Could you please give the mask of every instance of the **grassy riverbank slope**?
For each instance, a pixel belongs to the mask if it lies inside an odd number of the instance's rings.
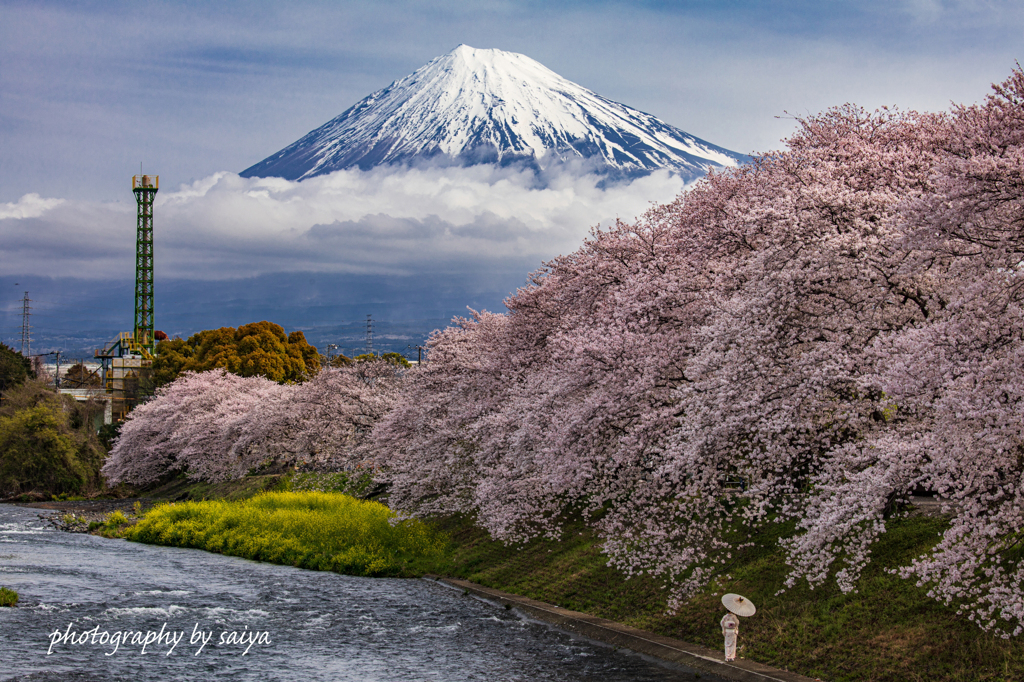
[[[937,540],[945,520],[918,516],[893,521],[873,552],[873,559],[859,583],[856,593],[843,594],[831,583],[810,591],[804,584],[777,595],[787,573],[783,555],[772,543],[785,528],[757,538],[761,547],[736,553],[723,578],[692,599],[676,615],[667,615],[666,595],[659,580],[643,576],[625,580],[619,572],[607,566],[595,536],[583,526],[569,527],[563,541],[535,541],[522,546],[504,546],[464,519],[434,520],[431,524],[451,537],[451,549],[439,571],[476,583],[617,621],[648,631],[716,648],[721,645],[719,620],[724,613],[719,596],[730,591],[748,596],[758,607],[757,614],[741,623],[741,656],[776,667],[835,682],[998,681],[1024,680],[1024,640],[1005,640],[983,633],[970,621],[928,597],[925,590],[886,571],[923,553]]]
[[[782,552],[775,548],[778,537],[789,530],[780,526],[758,538],[756,547],[736,553],[723,578],[689,601],[677,614],[669,616],[661,581],[644,576],[627,579],[607,565],[594,533],[581,524],[569,523],[561,541],[538,540],[516,547],[493,541],[467,518],[453,517],[427,520],[426,527],[450,540],[444,551],[405,552],[389,569],[364,574],[413,576],[428,573],[452,576],[624,623],[641,629],[717,648],[720,644],[721,593],[744,593],[758,606],[758,613],[741,624],[741,656],[829,681],[929,682],[1006,681],[1024,679],[1024,638],[1005,640],[982,633],[975,625],[927,596],[926,590],[889,573],[887,569],[904,564],[933,546],[946,523],[941,517],[915,516],[891,520],[855,593],[843,595],[832,583],[812,590],[802,585],[776,595],[787,571]],[[252,558],[353,573],[359,570],[321,559],[339,551],[331,544],[347,532],[342,525],[329,525],[323,511],[292,506],[286,523],[282,516],[264,542],[228,541],[226,537],[259,537],[267,526],[252,512],[262,504],[240,500],[209,507],[174,505],[176,517],[158,507],[128,534],[136,540],[149,540],[164,532],[160,543],[203,548]],[[238,498],[266,488],[292,488],[289,478],[268,477],[223,488],[174,488],[175,497],[227,495]],[[301,547],[272,534],[300,527]],[[198,532],[195,518],[220,516],[221,520],[212,525],[206,520]],[[360,543],[372,542],[373,530],[366,530]]]

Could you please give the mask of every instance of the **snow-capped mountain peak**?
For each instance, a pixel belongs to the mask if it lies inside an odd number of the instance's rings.
[[[242,172],[243,176],[276,176],[301,180],[348,167],[366,168],[386,164],[444,163],[449,164],[498,163],[523,163],[542,168],[573,160],[585,161],[592,170],[634,176],[665,167],[691,178],[704,174],[711,166],[735,166],[747,157],[705,142],[649,115],[603,97],[564,78],[524,55],[493,49],[478,49],[462,45],[370,96],[285,149]]]

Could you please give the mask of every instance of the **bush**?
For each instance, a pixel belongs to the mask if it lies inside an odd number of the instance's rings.
[[[335,493],[311,492],[271,492],[241,501],[209,501],[177,503],[156,507],[124,534],[127,539],[154,544],[196,548],[261,561],[362,576],[405,576],[417,574],[411,565],[443,553],[447,540],[417,520],[395,521],[395,514],[383,505]]]
[[[0,607],[13,607],[17,604],[19,597],[16,591],[4,587],[0,587]]]
[[[127,517],[121,510],[116,510],[108,514],[103,522],[91,522],[88,527],[89,532],[96,532],[104,537],[115,538],[123,537],[128,528],[134,523],[134,519]]]
[[[130,520],[119,510],[117,510],[108,514],[105,519],[105,524],[109,526],[123,526],[129,524]]]
[[[102,488],[99,472],[105,453],[91,428],[91,410],[102,409],[96,405],[76,403],[73,399],[60,396],[37,382],[30,381],[17,388],[6,392],[4,404],[0,412],[0,494],[8,497],[35,491],[44,491],[51,495],[66,496]]]

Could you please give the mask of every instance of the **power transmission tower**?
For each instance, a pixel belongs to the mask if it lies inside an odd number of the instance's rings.
[[[21,352],[22,356],[27,357],[31,354],[31,345],[30,304],[31,300],[28,296],[29,292],[25,290],[23,300],[23,317],[21,335]]]
[[[372,315],[367,313],[366,328],[366,353],[373,355],[373,328]]]

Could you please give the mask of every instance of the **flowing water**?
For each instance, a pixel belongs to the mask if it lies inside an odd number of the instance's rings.
[[[0,608],[0,681],[202,680],[461,681],[591,680],[633,682],[698,679],[684,670],[663,668],[647,659],[582,640],[430,581],[359,578],[261,563],[194,550],[160,547],[50,530],[37,510],[0,504],[0,585],[17,590],[21,599],[17,608]]]

